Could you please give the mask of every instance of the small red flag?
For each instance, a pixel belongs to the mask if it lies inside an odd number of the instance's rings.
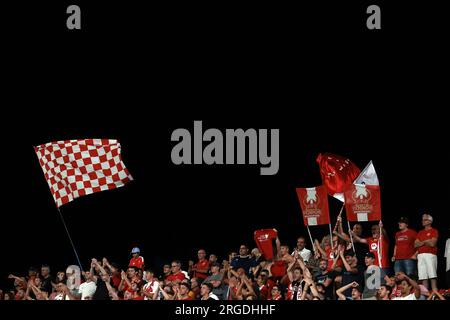
[[[329,211],[328,202],[328,197],[326,189],[324,186],[320,186],[312,188],[297,188],[296,190],[303,214],[303,218],[305,226],[313,226],[326,224],[330,223]]]

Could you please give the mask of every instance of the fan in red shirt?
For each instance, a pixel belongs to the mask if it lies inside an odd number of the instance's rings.
[[[189,269],[188,273],[190,274],[192,278],[196,278],[200,279],[200,283],[201,282],[207,278],[210,265],[209,261],[206,258],[206,253],[204,249],[200,249],[197,254],[198,256],[198,261],[195,265],[191,260],[189,264]]]
[[[140,250],[138,247],[134,247],[131,252],[132,256],[129,263],[129,267],[136,267],[140,269],[143,269],[144,265],[144,259],[141,255],[140,257]]]
[[[381,247],[379,247],[380,241],[380,229],[383,226],[381,220],[379,225],[373,225],[371,229],[372,233],[372,237],[364,238],[359,237],[351,231],[354,241],[367,244],[369,248],[369,252],[373,253],[375,257],[374,261],[374,265],[381,267],[382,269],[389,269],[389,244],[387,234],[383,227],[383,232],[381,244]],[[379,264],[379,258],[378,254],[379,250],[381,253],[381,266]]]
[[[426,288],[429,289],[429,280],[431,280],[431,286],[434,292],[438,290],[437,283],[437,243],[439,235],[438,231],[432,227],[433,217],[427,213],[422,216],[422,224],[424,229],[419,232],[415,241],[415,246],[418,251],[418,271],[419,279]]]
[[[417,235],[416,231],[408,228],[409,221],[406,217],[401,217],[398,223],[400,231],[397,232],[395,236],[395,242],[394,253],[392,259],[393,263],[395,260],[394,269],[395,273],[402,272],[408,275],[411,275],[415,273],[416,265],[416,250],[414,245]]]
[[[280,288],[276,285],[274,285],[271,290],[270,295],[270,297],[266,300],[282,300],[283,298],[281,294],[281,292]]]
[[[185,276],[183,272],[181,272],[181,262],[176,260],[171,263],[171,273],[165,280],[166,284],[175,283],[179,283],[185,279]]]

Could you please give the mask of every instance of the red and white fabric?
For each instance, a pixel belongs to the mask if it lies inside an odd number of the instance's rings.
[[[319,186],[311,188],[298,188],[296,189],[298,197],[301,207],[305,226],[313,226],[326,224],[330,223],[329,209],[328,202],[328,196],[326,188],[323,186]]]
[[[121,145],[117,140],[107,139],[82,139],[80,140],[67,140],[47,143],[34,147],[36,153],[57,207],[59,207],[79,197],[93,193],[116,188],[123,186],[133,179],[124,164],[121,158]]]

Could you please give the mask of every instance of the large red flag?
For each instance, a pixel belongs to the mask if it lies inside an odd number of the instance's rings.
[[[298,197],[301,207],[305,226],[314,226],[318,225],[329,224],[330,222],[327,191],[324,186],[320,186],[312,188],[296,188],[297,193]]]
[[[376,221],[381,220],[381,210],[380,189],[377,175],[371,160],[355,181],[345,192],[345,201],[347,216],[348,221]]]
[[[345,189],[351,185],[361,172],[359,168],[350,160],[341,156],[329,153],[325,153],[323,154],[319,154],[316,160],[319,164],[322,180],[327,190],[328,194],[343,202],[344,202],[344,195]]]

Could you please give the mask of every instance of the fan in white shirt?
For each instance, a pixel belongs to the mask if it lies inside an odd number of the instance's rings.
[[[293,253],[292,254],[293,257],[296,249],[302,258],[304,262],[308,262],[311,256],[311,252],[309,249],[305,248],[306,243],[306,239],[302,236],[297,239],[297,245]]]
[[[418,300],[420,297],[421,293],[420,288],[416,281],[410,278],[406,275],[402,273],[396,276],[396,280],[401,281],[400,286],[401,295],[402,296],[393,298],[392,300]]]

